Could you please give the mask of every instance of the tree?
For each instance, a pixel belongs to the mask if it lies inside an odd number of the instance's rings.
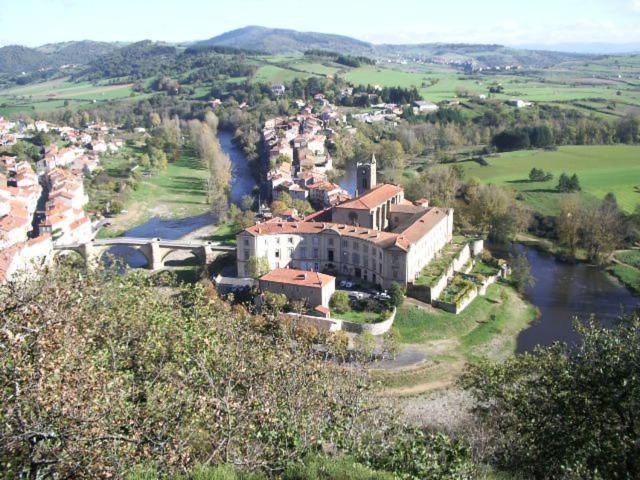
[[[494,184],[482,184],[469,193],[469,204],[464,209],[464,213],[468,218],[471,225],[483,235],[487,235],[490,239],[499,243],[505,243],[512,240],[517,233],[525,229],[529,220],[529,212],[518,203],[512,190],[506,189]]]
[[[568,193],[577,192],[581,190],[578,177],[575,173],[570,177],[564,172],[560,175],[558,184],[556,188],[559,192]]]
[[[590,204],[585,205],[584,209],[583,234],[583,240],[589,259],[593,262],[599,264],[606,262],[611,254],[617,247],[620,243],[623,237],[623,219],[615,201],[610,196],[609,199],[598,206]]]
[[[552,174],[541,169],[538,169],[534,167],[530,170],[529,177],[530,181],[535,182],[542,182],[551,180],[554,176]]]
[[[571,256],[575,256],[575,252],[580,242],[581,236],[581,230],[584,216],[580,199],[577,195],[573,194],[564,197],[561,201],[559,214],[556,218],[556,229],[560,245],[567,248]]]
[[[366,331],[362,333],[357,335],[355,339],[355,347],[357,352],[363,360],[368,361],[372,361],[377,345],[376,339],[371,332]]]
[[[582,340],[576,345],[556,344],[552,347],[540,348],[533,354],[516,355],[505,362],[471,364],[461,383],[475,398],[475,415],[487,431],[493,460],[501,467],[528,478],[573,478],[577,479],[640,478],[640,425],[636,419],[640,405],[640,378],[637,373],[640,362],[640,320],[637,313],[622,320],[617,328],[605,328],[592,321],[585,325],[576,324]]]
[[[525,254],[520,252],[510,257],[511,275],[511,279],[518,292],[523,293],[529,287],[533,286],[535,283],[535,278],[531,275],[529,262]]]
[[[390,302],[395,308],[400,308],[404,302],[405,297],[405,293],[404,289],[401,285],[396,282],[392,282],[389,293],[391,298]]]
[[[385,352],[395,359],[400,350],[400,346],[401,342],[400,335],[396,328],[392,328],[383,335],[383,348]]]
[[[249,277],[257,279],[263,276],[271,270],[268,259],[267,257],[260,257],[254,256],[249,259],[247,266],[247,273]]]
[[[343,291],[336,291],[332,296],[330,302],[330,307],[338,314],[342,314],[347,312],[351,310],[350,305],[349,298],[347,293]]]

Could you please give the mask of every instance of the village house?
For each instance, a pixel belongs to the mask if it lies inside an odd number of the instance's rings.
[[[414,113],[419,114],[431,113],[439,110],[438,105],[432,102],[420,100],[413,103],[414,107]]]
[[[328,309],[330,300],[335,290],[335,277],[318,272],[281,268],[277,268],[262,276],[259,280],[259,286],[260,290],[285,295],[289,301],[299,301],[303,302],[312,309],[317,309],[318,306]]]

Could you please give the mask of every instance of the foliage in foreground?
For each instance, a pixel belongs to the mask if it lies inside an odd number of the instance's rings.
[[[472,478],[468,452],[462,443],[439,434],[409,429],[394,420],[397,416],[378,407],[370,398],[367,385],[361,373],[321,361],[311,346],[322,339],[316,332],[298,328],[275,315],[258,317],[219,301],[208,285],[165,286],[141,273],[117,274],[111,270],[83,273],[62,266],[29,283],[0,286],[0,462],[6,478],[119,478],[137,465],[150,465],[163,478],[218,465],[234,465],[242,472],[262,472],[268,475],[281,474],[302,458],[324,452],[351,454],[356,461],[378,470],[391,470],[405,478]]]
[[[636,417],[640,406],[640,317],[636,313],[614,329],[606,329],[592,322],[579,328],[584,343],[573,348],[560,344],[515,357],[502,364],[482,364],[470,367],[462,382],[477,400],[476,414],[488,430],[493,453],[491,459],[501,467],[522,472],[535,478],[606,479],[640,478],[640,425]]]

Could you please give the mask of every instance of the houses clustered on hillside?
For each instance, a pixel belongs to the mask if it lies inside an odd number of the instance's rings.
[[[28,272],[40,265],[48,263],[51,259],[55,244],[83,243],[92,239],[93,231],[90,220],[84,209],[89,199],[84,190],[83,177],[99,168],[99,153],[118,150],[122,142],[105,140],[109,128],[103,124],[93,125],[81,130],[68,127],[60,127],[40,121],[25,125],[0,119],[0,134],[5,141],[8,135],[13,135],[16,140],[30,137],[34,132],[56,130],[69,145],[62,148],[54,144],[45,148],[43,157],[36,164],[36,171],[28,161],[17,161],[15,156],[7,155],[0,156],[0,283],[5,283],[19,272]],[[6,134],[7,128],[14,133]]]
[[[296,102],[301,112],[291,117],[276,117],[266,121],[262,132],[266,153],[265,157],[271,167],[267,175],[271,197],[275,200],[285,193],[297,200],[310,201],[315,207],[324,208],[341,202],[351,197],[348,193],[338,185],[328,181],[327,174],[333,168],[331,156],[326,148],[326,143],[331,141],[335,134],[330,125],[344,122],[345,118],[337,111],[336,107],[329,103],[321,93],[314,97],[313,104],[307,104],[300,99]]]

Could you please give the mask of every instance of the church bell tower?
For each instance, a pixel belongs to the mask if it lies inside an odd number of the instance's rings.
[[[357,163],[356,188],[356,196],[359,196],[375,187],[377,183],[377,162],[376,162],[375,153],[372,157],[370,162],[366,163]]]

